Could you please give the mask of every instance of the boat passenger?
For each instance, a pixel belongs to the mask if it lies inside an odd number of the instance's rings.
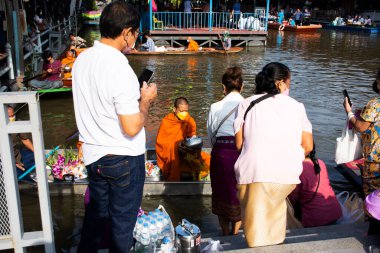
[[[300,178],[301,183],[298,185],[288,197],[294,208],[297,219],[301,221],[303,227],[314,227],[332,224],[342,217],[342,211],[340,205],[330,184],[328,174],[325,163],[321,160],[316,158],[315,146],[313,149],[303,162],[303,169]]]
[[[300,10],[299,7],[294,14],[295,24],[298,26],[302,25],[303,14]]]
[[[306,26],[310,25],[311,17],[311,13],[307,10],[309,9],[305,9],[303,14],[303,18],[302,25]]]
[[[61,60],[61,62],[64,74],[63,73],[63,78],[66,79],[71,79],[72,77],[71,70],[75,61],[76,57],[76,52],[73,48],[72,50],[68,50],[66,53],[66,57]]]
[[[219,224],[222,230],[224,236],[232,234],[236,235],[240,229],[241,223],[241,213],[239,201],[237,198],[236,179],[234,165],[240,153],[236,149],[233,125],[235,117],[235,113],[240,102],[244,99],[241,94],[243,83],[241,67],[233,67],[227,69],[223,75],[222,82],[223,93],[225,96],[222,100],[212,104],[210,108],[207,124],[207,130],[209,139],[213,145],[211,156],[210,173],[211,177],[212,197],[212,212],[218,216]]]
[[[363,25],[366,27],[372,27],[372,21],[369,15],[368,15],[365,20]]]
[[[144,51],[151,52],[155,52],[155,44],[153,40],[150,36],[150,32],[148,31],[144,33],[144,40],[145,40],[144,44],[141,45],[141,49]]]
[[[291,18],[290,17],[288,22],[290,26],[295,26],[296,25],[295,21]]]
[[[190,37],[187,38],[188,46],[187,51],[199,51],[199,46],[197,42]]]
[[[380,189],[380,112],[380,98],[378,94],[380,93],[380,68],[377,72],[376,78],[372,85],[373,91],[378,95],[371,99],[363,109],[359,117],[356,117],[352,110],[347,98],[345,98],[344,104],[344,108],[347,114],[348,120],[354,127],[356,131],[360,132],[363,150],[364,163],[364,167],[361,171],[362,182],[364,195],[367,196],[378,189]],[[369,234],[376,227],[380,227],[380,221],[369,217],[370,228],[369,226]]]
[[[13,145],[13,149],[17,170],[17,177],[21,176],[25,171],[35,165],[34,152],[34,147],[32,141],[31,135],[28,133],[18,133],[11,135]],[[8,106],[8,113],[9,121],[12,122],[16,121],[16,117],[13,106]],[[29,173],[22,179],[28,181],[32,181]]]
[[[222,38],[223,41],[222,41],[224,45],[223,49],[226,50],[230,50],[231,48],[231,40],[230,33],[227,31],[225,31]]]
[[[86,40],[85,40],[79,36],[74,36],[73,32],[72,34],[71,32],[69,35],[70,40],[70,44],[73,46],[77,48],[86,47]]]
[[[181,172],[185,171],[188,172],[194,170],[191,168],[186,168],[183,162],[183,160],[179,153],[179,146],[181,142],[187,138],[196,137],[196,124],[194,119],[189,115],[189,104],[186,98],[180,97],[176,99],[175,98],[173,111],[164,117],[159,128],[157,136],[156,145],[157,165],[161,168],[164,178],[169,181],[180,181],[181,176]],[[205,154],[201,155],[205,157]]]
[[[34,88],[41,89],[50,89],[59,88],[63,86],[63,83],[60,76],[61,72],[61,61],[58,60],[53,58],[52,52],[48,50],[47,50],[43,52],[42,56],[43,60],[44,60],[42,77],[37,80],[35,79],[30,81],[30,86]]]
[[[237,148],[241,153],[235,165],[235,170],[238,187],[238,198],[241,204],[243,229],[248,246],[253,247],[277,244],[284,242],[286,230],[286,217],[287,211],[286,198],[300,182],[299,177],[302,171],[302,163],[306,155],[313,149],[312,126],[307,117],[304,105],[289,96],[291,75],[289,68],[283,64],[277,62],[273,62],[266,65],[256,76],[256,90],[254,95],[242,101],[239,106],[234,124],[234,128]],[[257,98],[262,100],[257,103]],[[251,103],[256,100],[256,104]]]
[[[282,8],[278,14],[278,23],[281,24],[282,24],[282,23],[284,19],[284,11]]]

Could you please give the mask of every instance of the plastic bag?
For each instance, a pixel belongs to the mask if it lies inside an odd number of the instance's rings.
[[[336,197],[341,207],[343,216],[336,222],[339,224],[343,224],[359,222],[363,222],[365,216],[363,208],[363,200],[359,197],[357,193],[354,193],[350,195],[350,193],[346,191],[343,191],[336,195]]]
[[[338,165],[339,164],[350,162],[358,159],[363,156],[362,155],[362,148],[360,139],[354,129],[349,130],[348,124],[348,120],[342,132],[342,136],[336,139],[336,144],[335,161]]]
[[[201,251],[201,253],[207,253],[218,252],[223,251],[223,247],[221,245],[219,240],[210,240],[207,246],[204,247]]]

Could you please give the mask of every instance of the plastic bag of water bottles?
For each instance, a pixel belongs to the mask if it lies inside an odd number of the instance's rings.
[[[145,213],[138,217],[134,230],[134,238],[136,239],[136,243],[134,248],[135,252],[143,252],[145,253],[149,252],[170,253],[176,251],[174,244],[174,228],[170,217],[163,206],[159,204],[159,207],[153,211]]]

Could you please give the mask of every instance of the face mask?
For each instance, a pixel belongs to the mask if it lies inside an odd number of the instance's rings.
[[[136,40],[131,47],[128,45],[128,41],[125,37],[124,39],[127,44],[126,48],[134,49],[135,48]]]
[[[183,112],[179,112],[176,114],[177,116],[180,120],[184,120],[188,114],[189,113],[185,111]]]
[[[9,117],[9,121],[11,122],[15,122],[16,120],[16,116],[12,116],[14,117]]]
[[[189,42],[189,40],[186,41]]]

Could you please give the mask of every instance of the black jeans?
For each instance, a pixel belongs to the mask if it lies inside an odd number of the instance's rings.
[[[90,197],[90,202],[86,209],[81,238],[78,249],[79,253],[89,253],[96,252],[100,244],[105,228],[106,221],[109,220],[110,224],[110,252],[115,253],[128,253],[133,245],[133,230],[136,222],[138,210],[141,204],[145,175],[145,170],[144,155],[136,156],[119,156],[114,155],[103,157],[90,165],[86,166],[88,173]]]

